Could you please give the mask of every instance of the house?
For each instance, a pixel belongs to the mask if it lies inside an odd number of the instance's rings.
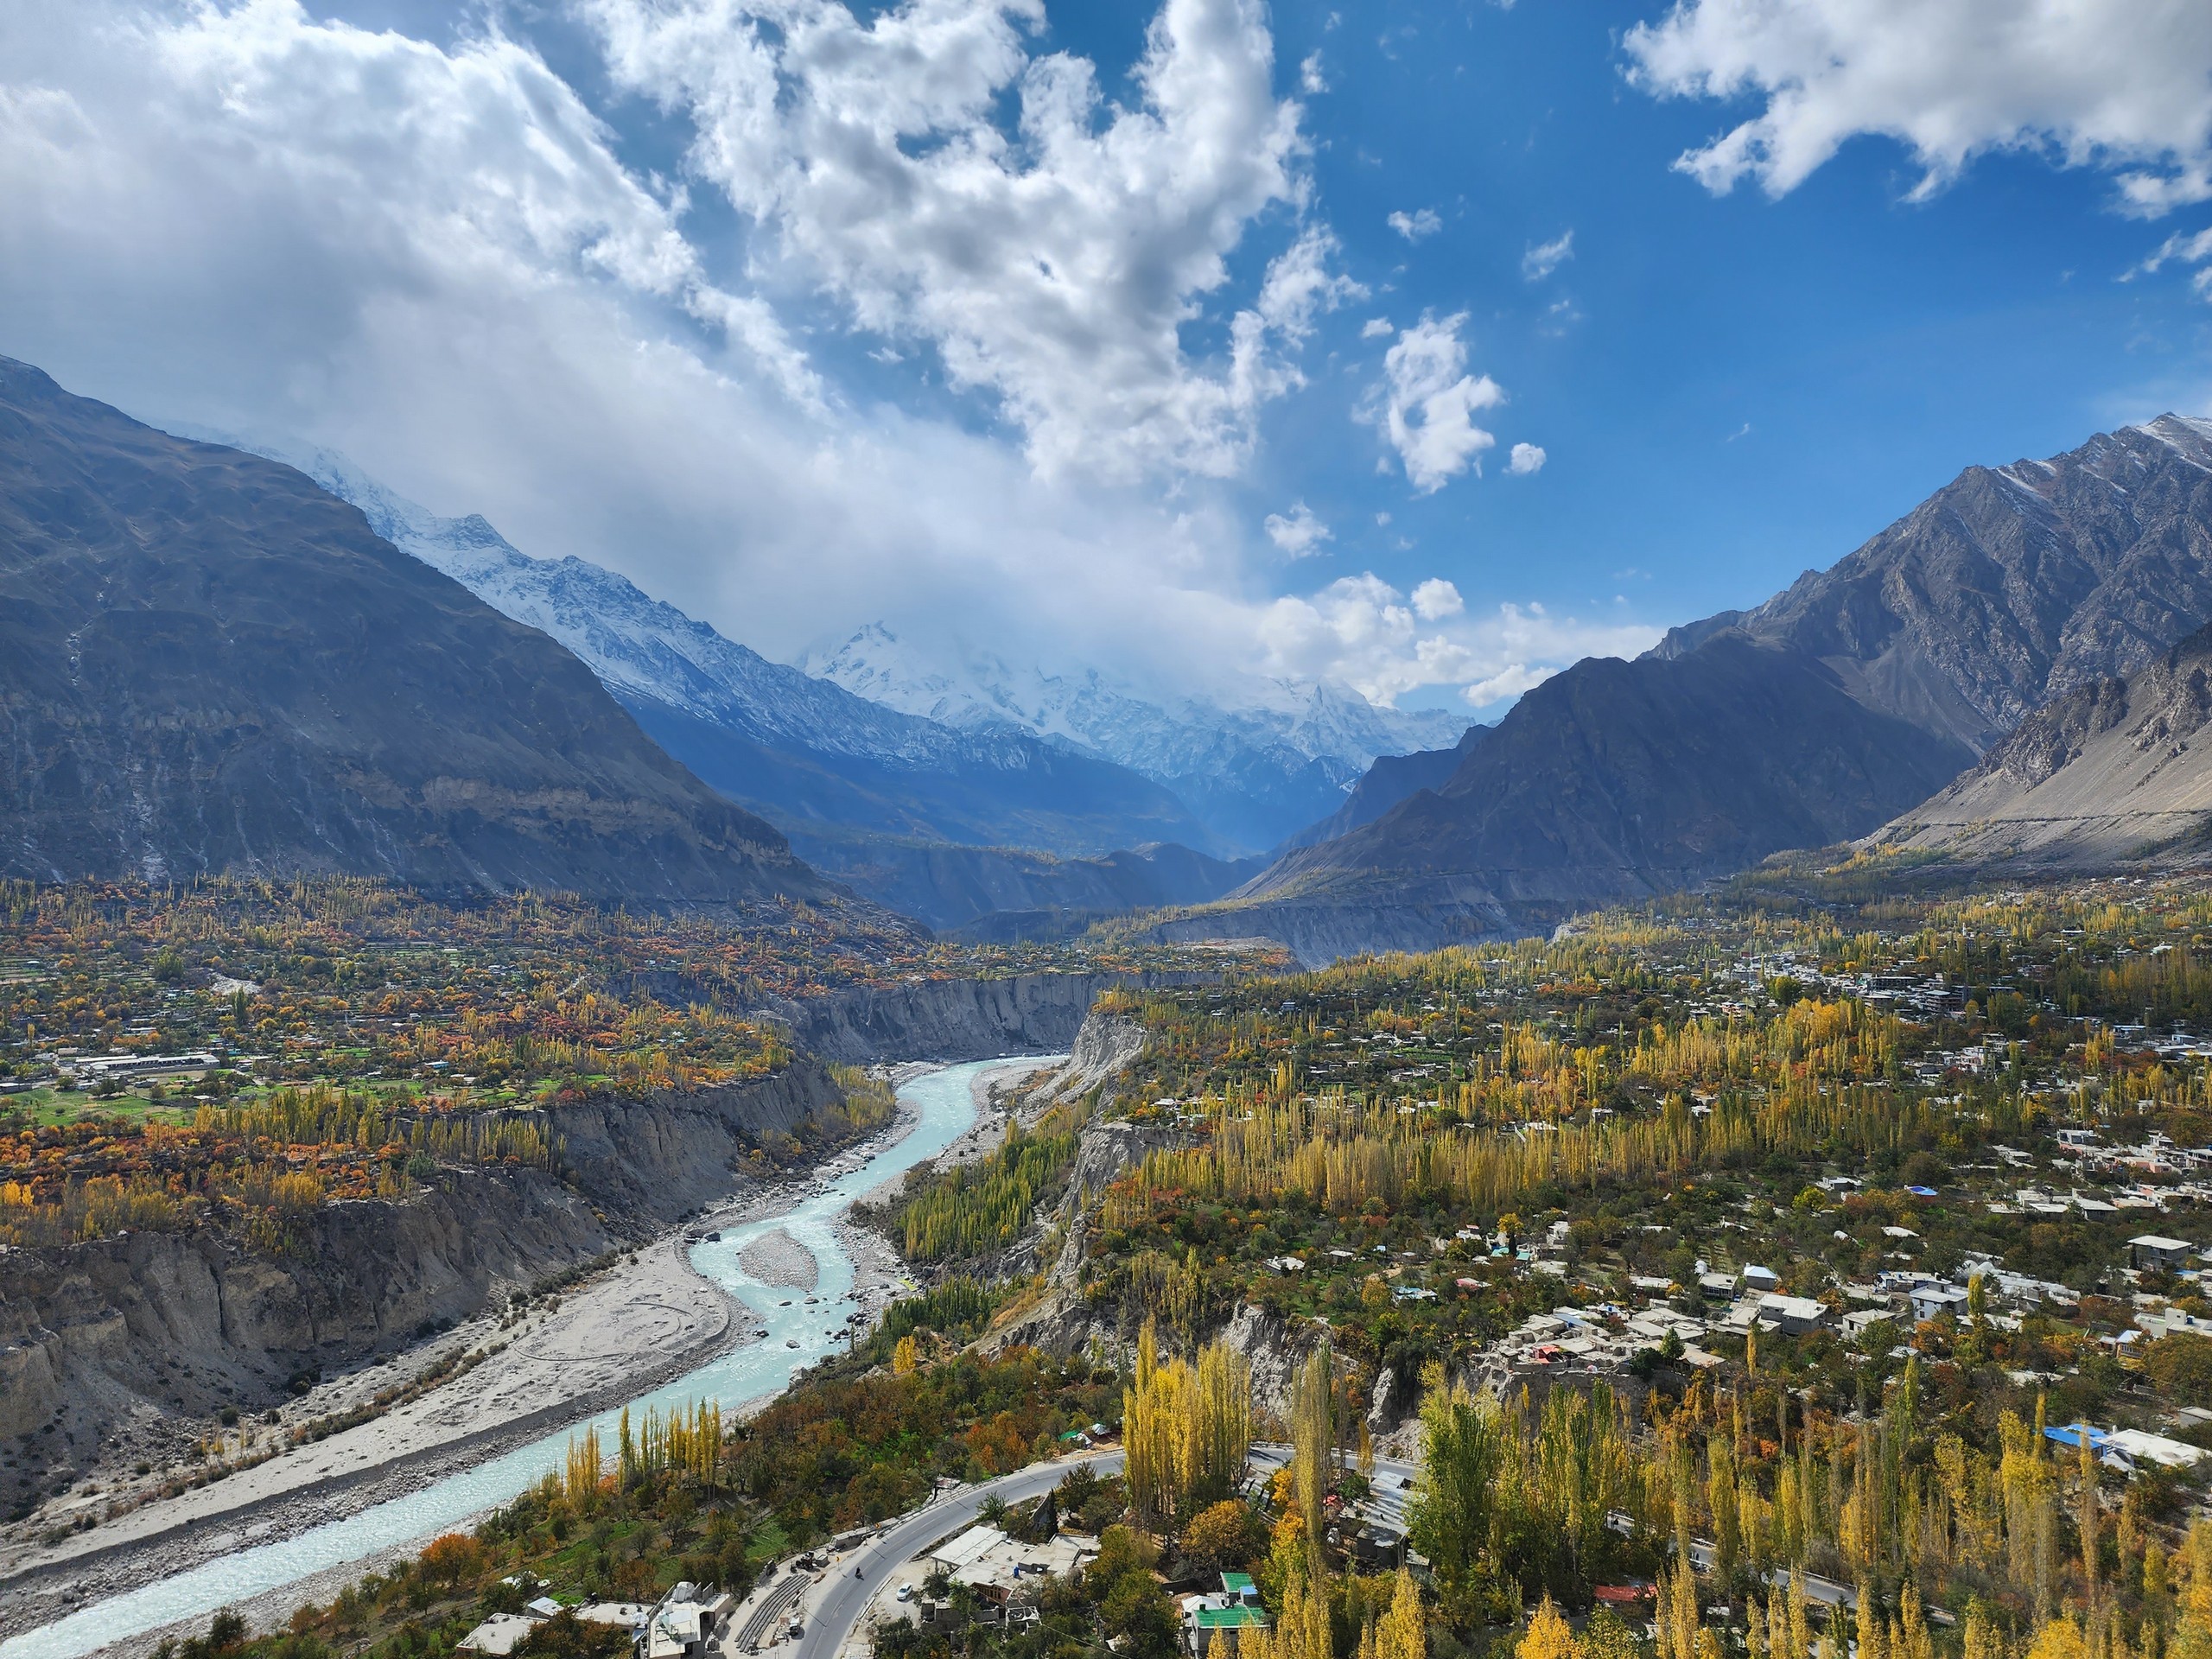
[[[996,1527],[980,1523],[954,1536],[931,1553],[926,1562],[931,1571],[943,1571],[952,1581],[969,1585],[986,1601],[1002,1604],[1028,1580],[1040,1580],[1047,1574],[1064,1576],[1075,1571],[1084,1558],[1095,1553],[1096,1545],[1060,1535],[1041,1544],[1017,1541]]]
[[[580,1622],[606,1625],[630,1631],[633,1636],[642,1629],[654,1611],[650,1605],[633,1602],[611,1601],[588,1603],[575,1609],[575,1616]]]
[[[499,1659],[511,1654],[524,1637],[542,1622],[542,1616],[527,1613],[498,1613],[483,1622],[461,1639],[458,1645],[461,1651],[492,1656]]]
[[[1759,1297],[1756,1307],[1756,1317],[1761,1325],[1773,1324],[1786,1336],[1802,1335],[1818,1328],[1827,1318],[1827,1309],[1820,1302],[1812,1299],[1768,1293]]]
[[[1229,1638],[1224,1655],[1233,1653],[1239,1643],[1239,1632],[1249,1628],[1268,1629],[1269,1622],[1251,1576],[1239,1573],[1224,1573],[1221,1592],[1185,1598],[1182,1604],[1185,1643],[1194,1659],[1205,1659],[1217,1638],[1225,1633]]]
[[[2141,1235],[2128,1240],[2131,1265],[2139,1269],[2173,1271],[2181,1268],[2196,1247],[2189,1242],[2155,1235]]]
[[[1968,1291],[1953,1285],[1928,1281],[1914,1286],[1910,1294],[1915,1320],[1923,1322],[1950,1315],[1963,1315],[1968,1300]]]
[[[1765,1266],[1752,1265],[1744,1268],[1742,1277],[1744,1287],[1749,1291],[1763,1293],[1778,1291],[1780,1283],[1779,1275]]]
[[[726,1594],[711,1594],[687,1581],[677,1584],[648,1618],[637,1639],[638,1659],[702,1659],[726,1621],[734,1599]]]
[[[2092,1455],[2101,1464],[2131,1471],[2138,1461],[2150,1461],[2171,1467],[2190,1467],[2207,1455],[2203,1450],[2186,1443],[2136,1430],[2099,1430],[2084,1423],[2045,1428],[2045,1437],[2063,1446],[2078,1449],[2086,1435]]]

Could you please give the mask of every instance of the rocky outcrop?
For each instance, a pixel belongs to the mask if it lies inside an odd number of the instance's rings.
[[[1122,1015],[1091,1013],[1077,1032],[1066,1061],[1026,1088],[1025,1116],[1061,1101],[1080,1098],[1120,1074],[1142,1054],[1147,1037],[1142,1024]]]
[[[497,1286],[524,1285],[608,1249],[616,1235],[587,1200],[542,1171],[468,1168],[442,1170],[431,1186],[407,1201],[357,1201],[328,1205],[303,1220],[293,1247],[282,1255],[251,1250],[225,1233],[136,1233],[54,1249],[0,1249],[0,1435],[35,1434],[26,1452],[50,1467],[87,1456],[114,1421],[149,1412],[204,1414],[227,1404],[257,1408],[281,1398],[290,1378],[398,1347],[424,1329],[472,1315]]]
[[[738,1166],[765,1135],[791,1136],[812,1115],[839,1103],[842,1093],[819,1062],[804,1058],[764,1079],[722,1089],[664,1091],[639,1097],[598,1096],[559,1107],[551,1114],[564,1176],[603,1210],[635,1222],[665,1223],[684,1217],[733,1192],[743,1179]]]
[[[2212,747],[2202,736],[2212,716],[2212,627],[2195,633],[2128,680],[2102,680],[2082,687],[2033,714],[1979,766],[1872,836],[1869,844],[1973,864],[2083,872],[2156,863],[2160,868],[2202,865],[2212,857]]]
[[[1065,1049],[1072,1045],[1097,995],[1110,988],[1211,982],[1217,975],[1188,972],[1116,974],[1085,973],[1016,975],[997,979],[917,981],[892,987],[853,987],[817,997],[779,1001],[761,1011],[788,1024],[799,1047],[829,1060],[860,1064],[887,1059],[923,1058],[957,1061]]]

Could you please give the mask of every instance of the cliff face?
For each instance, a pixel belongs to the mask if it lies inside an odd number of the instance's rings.
[[[838,1104],[842,1094],[818,1061],[803,1058],[770,1077],[730,1089],[665,1092],[639,1100],[602,1097],[562,1107],[553,1116],[566,1175],[594,1205],[625,1219],[664,1224],[681,1218],[733,1192],[745,1179],[740,1165],[764,1134],[791,1135],[814,1112]]]
[[[261,1255],[222,1235],[142,1233],[60,1249],[0,1250],[0,1435],[37,1433],[32,1451],[47,1466],[66,1466],[91,1450],[111,1422],[141,1411],[207,1413],[224,1405],[269,1403],[281,1397],[289,1376],[398,1346],[426,1322],[456,1320],[476,1312],[494,1286],[523,1284],[607,1249],[614,1239],[586,1200],[541,1171],[443,1171],[436,1188],[404,1203],[358,1202],[328,1206],[310,1219],[308,1242],[291,1256]]]
[[[853,1064],[907,1058],[966,1060],[1069,1048],[1097,997],[1110,988],[1210,982],[1216,976],[1202,973],[1093,974],[1025,974],[991,980],[925,981],[888,988],[857,987],[815,998],[780,1002],[767,1010],[790,1025],[798,1046],[826,1059]]]
[[[554,1128],[563,1146],[564,1173],[453,1166],[407,1200],[344,1202],[314,1212],[301,1246],[285,1255],[251,1251],[227,1235],[140,1233],[53,1249],[0,1249],[0,1437],[32,1433],[24,1453],[48,1470],[76,1467],[114,1423],[147,1412],[206,1414],[226,1404],[251,1408],[282,1398],[289,1378],[398,1348],[426,1325],[465,1319],[495,1297],[584,1261],[740,1188],[741,1161],[763,1134],[787,1135],[842,1096],[819,1064],[803,1060],[770,1078],[732,1088],[582,1103],[558,1109]]]

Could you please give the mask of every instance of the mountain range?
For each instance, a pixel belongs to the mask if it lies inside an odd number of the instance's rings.
[[[861,894],[940,928],[959,929],[999,915],[986,931],[1065,931],[1099,914],[1217,899],[1262,867],[1216,824],[1200,820],[1166,785],[1077,740],[1056,680],[1032,675],[1027,715],[1011,696],[935,690],[931,714],[915,714],[766,658],[588,560],[534,558],[516,549],[480,516],[442,517],[391,491],[334,452],[270,450],[362,512],[378,535],[461,582],[495,608],[567,645],[662,747],[706,783],[779,826],[799,856]],[[1199,766],[1199,752],[1275,791],[1277,815],[1378,797],[1359,770],[1386,746],[1460,722],[1377,710],[1341,689],[1269,683],[1274,708],[1237,715],[1186,702],[1171,712],[1088,675],[1077,712],[1091,739],[1139,760]],[[869,691],[889,690],[895,637],[873,626],[835,660]],[[1293,758],[1313,790],[1285,792]],[[1241,797],[1234,821],[1273,824]],[[876,649],[879,672],[859,671],[862,643]]]
[[[41,880],[341,871],[390,876],[435,892],[559,888],[609,899],[715,906],[836,895],[770,824],[714,792],[656,746],[575,657],[376,535],[360,512],[276,461],[162,433],[95,401],[71,395],[30,365],[0,358],[0,874]]]
[[[1272,682],[1239,705],[1154,700],[1090,670],[1053,676],[968,652],[951,667],[876,624],[795,667],[771,662],[594,563],[529,558],[480,517],[440,518],[321,454],[293,466],[153,429],[5,359],[0,366],[0,874],[38,878],[358,870],[447,892],[554,887],[620,902],[730,906],[857,893],[938,925],[993,938],[1068,933],[1103,915],[1147,909],[1172,937],[1275,936],[1310,959],[1546,928],[1578,909],[1700,885],[1786,849],[1857,841],[1960,860],[2075,868],[2212,852],[2212,780],[2197,747],[2212,696],[2211,423],[2165,416],[2045,460],[1971,468],[1847,556],[1758,606],[1679,627],[1640,659],[1585,659],[1534,689],[1494,728],[1375,708],[1340,688]]]
[[[2169,415],[2045,460],[1971,468],[1828,570],[1809,572],[1766,603],[1676,629],[1642,659],[1586,659],[1528,693],[1440,785],[1416,791],[1370,823],[1289,852],[1219,907],[1164,925],[1182,937],[1268,932],[1311,957],[1548,927],[1574,909],[1694,886],[1783,849],[1861,837],[1934,794],[2039,707],[2128,676],[2212,619],[2212,424]]]
[[[1235,850],[1248,853],[1273,848],[1336,810],[1376,759],[1452,745],[1469,722],[1446,711],[1384,709],[1339,684],[1276,679],[1254,680],[1233,703],[1191,698],[1154,701],[1090,668],[1057,673],[1011,664],[995,652],[972,650],[929,651],[879,623],[865,626],[834,647],[810,651],[802,660],[806,670],[873,701],[967,731],[1021,730],[1059,746],[1107,757],[1171,790]]]

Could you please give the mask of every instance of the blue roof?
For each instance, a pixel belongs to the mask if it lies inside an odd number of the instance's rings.
[[[2091,1450],[2095,1451],[2109,1439],[2106,1433],[2081,1424],[2071,1426],[2047,1427],[2044,1431],[2046,1438],[2071,1447],[2079,1448],[2082,1433],[2088,1435]]]

